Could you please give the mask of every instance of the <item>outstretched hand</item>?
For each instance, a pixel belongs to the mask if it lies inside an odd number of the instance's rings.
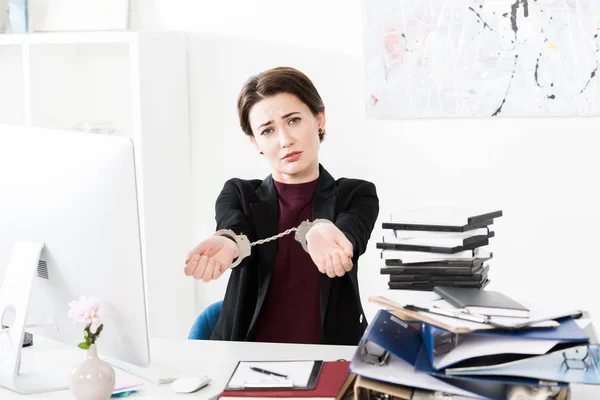
[[[184,271],[185,275],[192,276],[196,279],[206,282],[217,279],[232,265],[233,261],[238,255],[238,247],[236,243],[228,238],[221,236],[213,236],[198,244],[195,248],[190,251],[185,262],[186,265]]]
[[[352,260],[353,254],[353,246],[342,231],[333,224],[327,223],[318,223],[311,228],[306,235],[307,247],[309,254],[321,273],[325,273],[331,278],[340,277],[351,270],[353,266]]]

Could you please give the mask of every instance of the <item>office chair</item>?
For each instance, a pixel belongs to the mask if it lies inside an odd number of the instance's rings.
[[[189,340],[209,340],[216,325],[219,318],[223,302],[224,301],[219,301],[208,306],[197,318],[191,328],[188,337]]]

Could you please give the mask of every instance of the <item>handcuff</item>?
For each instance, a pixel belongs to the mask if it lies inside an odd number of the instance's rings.
[[[326,223],[333,224],[332,222],[326,219],[316,219],[310,223],[308,220],[302,221],[298,227],[291,228],[274,236],[267,238],[258,240],[254,242],[250,242],[246,235],[238,235],[233,230],[227,229],[222,229],[215,232],[212,236],[224,236],[234,241],[238,247],[238,256],[232,263],[231,268],[237,267],[243,259],[251,255],[251,248],[256,245],[260,245],[280,238],[289,234],[295,231],[294,239],[301,244],[304,251],[308,252],[306,236],[310,229],[315,225],[321,223]]]

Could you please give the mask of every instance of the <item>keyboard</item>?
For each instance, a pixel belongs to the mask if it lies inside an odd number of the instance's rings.
[[[193,372],[188,368],[183,368],[174,364],[173,361],[162,360],[160,357],[152,356],[150,365],[146,367],[143,367],[117,360],[110,360],[109,362],[116,367],[145,379],[155,384],[161,384],[170,383],[182,376],[189,376]]]

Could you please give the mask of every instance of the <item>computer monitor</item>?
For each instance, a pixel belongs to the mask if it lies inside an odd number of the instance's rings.
[[[70,365],[56,352],[54,362],[47,357],[21,357],[36,350],[35,337],[40,335],[69,345],[79,353],[79,362],[83,361],[84,353],[76,347],[83,339],[83,326],[68,319],[68,303],[81,295],[97,297],[102,302],[105,313],[104,329],[98,341],[98,350],[102,356],[144,366],[149,364],[148,324],[147,319],[133,144],[129,138],[67,131],[0,125],[0,281],[0,319],[14,312],[11,328],[0,331],[0,385],[22,393],[31,393],[67,387]],[[34,329],[34,346],[21,350],[23,328],[29,324],[49,326]],[[26,360],[41,360],[43,365],[24,365]]]

